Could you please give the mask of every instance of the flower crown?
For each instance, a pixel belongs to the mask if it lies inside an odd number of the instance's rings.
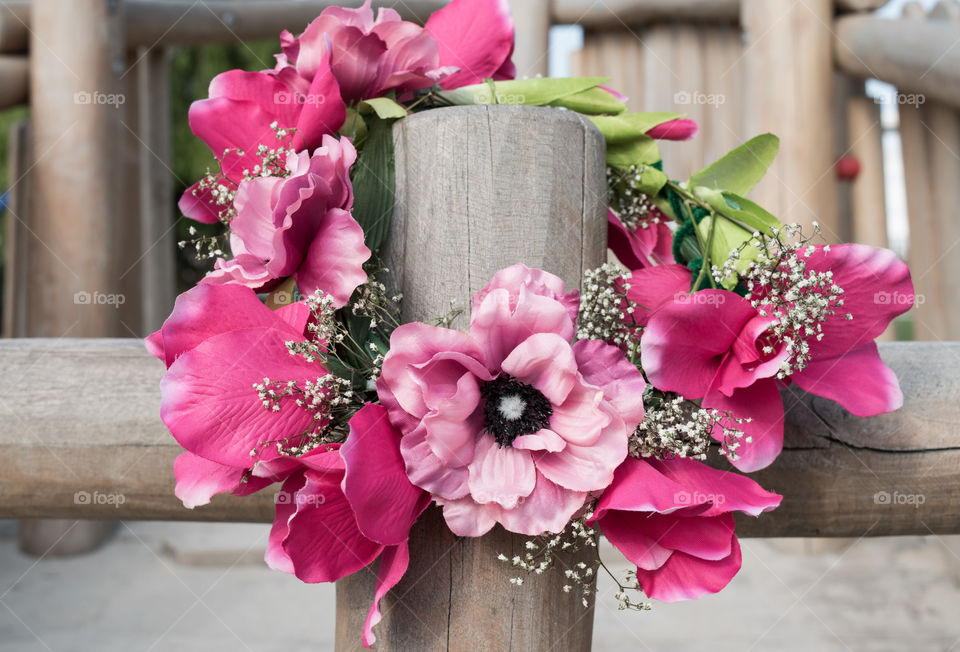
[[[175,460],[176,495],[190,508],[207,503],[215,493],[251,494],[281,481],[266,563],[308,582],[333,582],[380,559],[378,588],[362,638],[368,646],[380,617],[379,600],[405,573],[409,530],[431,502],[441,506],[447,526],[458,536],[480,537],[496,525],[529,537],[526,554],[500,558],[522,574],[546,572],[558,550],[595,545],[601,533],[637,567],[626,579],[616,578],[621,607],[647,608],[634,591],[665,601],[693,598],[723,589],[742,564],[732,516],[737,511],[756,516],[782,501],[741,473],[718,470],[704,461],[717,452],[745,473],[770,465],[783,446],[783,409],[778,389],[792,382],[863,417],[897,409],[903,401],[896,378],[880,359],[874,339],[914,301],[909,272],[891,251],[854,244],[823,246],[746,198],[777,152],[777,138],[761,135],[681,183],[665,173],[655,139],[687,140],[696,134],[697,124],[670,113],[627,113],[623,98],[594,78],[513,80],[513,25],[503,0],[454,0],[419,27],[382,8],[375,18],[368,1],[359,9],[328,8],[297,37],[284,31],[273,70],[222,72],[190,110],[190,126],[218,158],[218,168],[185,192],[179,207],[194,222],[224,225],[224,235],[194,230],[186,245],[216,262],[200,284],[181,295],[163,327],[145,342],[168,367],[161,385],[163,422],[186,451]],[[493,103],[551,106],[586,115],[607,139],[608,243],[618,261],[586,273],[579,293],[551,273],[519,264],[501,270],[472,298],[467,332],[449,328],[456,312],[427,323],[399,324],[399,300],[383,283],[380,253],[390,231],[383,217],[393,204],[393,123],[412,113],[445,106]],[[566,591],[583,591],[585,606],[600,559],[567,573]]]

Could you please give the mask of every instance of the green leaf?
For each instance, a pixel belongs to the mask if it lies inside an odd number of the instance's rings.
[[[438,95],[455,105],[509,104],[528,105],[534,106],[550,104],[564,97],[590,90],[610,79],[601,77],[581,77],[579,78],[541,78],[504,81],[489,83],[485,82],[442,92]]]
[[[645,165],[649,166],[661,159],[659,148],[654,140],[647,135],[632,141],[620,144],[614,144],[607,147],[606,158],[607,164],[619,167],[627,167],[631,165]]]
[[[626,104],[607,91],[600,88],[595,87],[584,91],[565,96],[548,104],[552,106],[562,107],[585,115],[610,114],[620,114],[627,110]]]
[[[358,111],[351,107],[346,110],[346,118],[344,123],[339,130],[340,135],[351,139],[355,147],[360,148],[367,135],[367,126],[365,121]]]
[[[355,200],[352,214],[364,231],[366,244],[375,255],[385,241],[389,233],[394,207],[395,175],[394,148],[391,121],[375,118],[370,125],[363,151],[351,171]]]
[[[396,119],[405,117],[409,114],[405,108],[392,99],[387,97],[379,97],[366,100],[359,104],[359,109],[361,113],[368,114],[372,111],[381,119]]]
[[[640,177],[639,182],[632,178],[628,182],[630,188],[637,190],[651,197],[655,197],[666,184],[668,180],[667,175],[660,170],[651,166],[648,165],[640,167]],[[628,174],[632,177],[634,173],[630,173],[618,166],[614,166],[618,173],[625,175]],[[618,180],[616,188],[619,191],[621,187]]]
[[[721,218],[717,223],[710,250],[710,264],[722,266],[732,251],[740,248],[740,256],[735,265],[736,273],[741,274],[747,270],[751,262],[755,260],[759,252],[753,245],[742,246],[752,238],[752,232],[729,220]],[[709,240],[709,233],[714,219],[714,215],[709,215],[700,221],[697,227],[702,237],[705,242]],[[738,279],[735,277],[725,280],[722,284],[725,289],[731,290],[736,286]]]
[[[645,136],[649,130],[663,123],[679,118],[680,114],[663,112],[649,112],[647,113],[633,113],[609,116],[593,116],[589,118],[598,128],[605,137],[608,145],[626,142]]]
[[[710,189],[702,187],[698,187],[693,190],[695,195],[709,204],[715,211],[744,225],[755,231],[768,236],[771,228],[781,228],[782,224],[779,219],[751,200],[731,192]]]
[[[743,196],[747,195],[763,176],[776,155],[779,147],[779,139],[771,134],[764,134],[754,138],[733,150],[718,160],[692,176],[689,182],[690,187],[702,186],[711,189],[724,190]]]

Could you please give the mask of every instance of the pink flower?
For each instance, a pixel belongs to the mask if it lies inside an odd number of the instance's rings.
[[[637,566],[636,576],[643,590],[649,597],[666,602],[697,598],[723,589],[741,568],[741,554],[735,531],[733,512],[740,511],[755,516],[778,507],[783,497],[764,490],[753,481],[741,475],[717,470],[691,459],[679,458],[665,460],[629,458],[618,468],[613,482],[600,498],[590,523],[598,524],[606,538]]]
[[[287,353],[286,341],[304,340],[309,311],[301,301],[273,312],[261,303],[251,289],[239,286],[199,285],[178,297],[174,310],[161,329],[147,338],[147,349],[169,367],[161,382],[161,419],[186,452],[177,461],[177,495],[189,506],[205,504],[213,493],[234,489],[247,494],[252,487],[238,485],[244,478],[261,487],[282,477],[287,470],[289,458],[281,456],[273,442],[288,439],[293,446],[313,424],[313,413],[295,406],[292,398],[283,400],[286,408],[276,413],[265,409],[253,385],[265,377],[285,381],[312,381],[326,373],[322,365]]]
[[[703,398],[702,406],[728,411],[733,417],[753,420],[738,427],[753,440],[741,444],[735,466],[749,472],[766,466],[781,452],[783,437],[783,408],[776,376],[788,352],[770,330],[780,314],[769,307],[765,316],[739,295],[722,290],[705,290],[663,303],[649,318],[641,343],[643,368],[654,387],[693,399]],[[818,247],[806,260],[808,272],[832,271],[834,281],[843,291],[844,304],[823,322],[823,338],[809,337],[810,360],[805,367],[787,378],[809,392],[834,400],[857,416],[870,416],[900,408],[903,399],[895,375],[880,359],[874,339],[883,332],[891,320],[913,304],[913,290],[908,268],[889,250],[853,244]]]
[[[601,490],[611,482],[614,470],[627,455],[627,438],[643,417],[642,394],[645,386],[642,376],[616,348],[598,341],[581,341],[571,346],[575,328],[570,308],[574,298],[565,292],[561,281],[549,274],[519,265],[503,270],[477,295],[468,333],[416,323],[402,326],[394,332],[377,391],[394,424],[402,432],[401,450],[411,482],[431,493],[442,506],[448,526],[459,536],[480,536],[499,522],[508,530],[531,535],[560,531],[583,504],[589,492]]]
[[[224,175],[235,185],[242,180],[244,170],[252,171],[261,161],[256,151],[261,144],[271,150],[287,148],[312,150],[320,146],[323,136],[336,133],[345,120],[345,106],[340,96],[340,89],[327,61],[320,61],[312,78],[300,77],[294,68],[287,66],[259,72],[232,70],[216,76],[210,84],[208,99],[196,101],[190,106],[189,119],[192,132],[207,144],[220,162]],[[181,198],[179,208],[186,216],[200,222],[212,223],[218,221],[218,210],[213,204],[209,190],[201,190],[195,183]],[[295,130],[286,138],[278,140],[273,123],[280,129]]]
[[[425,28],[437,41],[440,66],[455,67],[459,70],[444,77],[440,82],[442,89],[452,89],[481,82],[488,77],[497,81],[514,79],[517,71],[511,59],[514,47],[514,26],[507,0],[452,0],[448,5],[432,14],[425,24]]]
[[[409,559],[407,541],[411,527],[430,502],[429,495],[412,485],[406,476],[399,448],[399,433],[392,428],[382,406],[369,404],[351,417],[349,437],[344,445],[309,453],[299,458],[303,466],[284,482],[276,507],[276,517],[270,534],[266,559],[271,567],[294,575],[306,582],[333,582],[366,567],[379,557],[380,563],[374,599],[366,621],[362,641],[368,648],[376,639],[371,629],[381,620],[379,601],[405,574]]]
[[[301,292],[311,294],[319,288],[333,296],[338,307],[345,305],[354,289],[368,278],[362,267],[371,254],[364,244],[363,230],[349,213],[353,202],[353,193],[348,171],[356,158],[356,151],[349,140],[325,136],[311,157],[306,151],[288,155],[286,167],[290,175],[286,177],[259,177],[241,182],[234,203],[237,213],[230,223],[230,243],[234,258],[228,260],[218,259],[214,270],[203,279],[205,283],[238,283],[256,289],[268,289],[281,279],[293,275]]]
[[[657,125],[646,132],[648,136],[660,140],[683,141],[689,140],[696,136],[699,130],[699,126],[694,120],[683,118],[678,118]]]
[[[674,263],[672,251],[672,232],[666,222],[666,218],[658,209],[653,209],[651,219],[648,223],[638,225],[636,229],[631,229],[622,222],[613,210],[608,209],[608,245],[621,263],[630,270],[637,270],[657,265],[666,265]]]

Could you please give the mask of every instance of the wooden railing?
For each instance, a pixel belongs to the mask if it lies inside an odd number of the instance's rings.
[[[217,496],[210,505],[187,511],[173,494],[173,460],[181,450],[158,418],[160,401],[158,386],[164,366],[147,354],[138,340],[81,339],[67,340],[26,339],[0,342],[0,454],[6,465],[0,477],[0,518],[43,517],[140,520],[271,521],[273,516],[272,492],[241,498]],[[761,484],[786,496],[781,507],[759,519],[743,518],[738,526],[745,536],[843,536],[960,533],[960,473],[960,373],[960,344],[884,343],[880,353],[898,375],[907,400],[899,412],[866,419],[855,418],[831,402],[797,391],[785,391],[786,423],[785,451],[771,467],[754,475]],[[84,494],[123,495],[123,503],[85,501]],[[923,496],[909,503],[897,502],[896,496]]]

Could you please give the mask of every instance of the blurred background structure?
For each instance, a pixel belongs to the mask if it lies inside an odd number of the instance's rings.
[[[960,4],[956,0],[511,0],[517,26],[516,60],[519,75],[605,75],[635,110],[674,111],[698,120],[703,132],[691,143],[663,143],[666,172],[680,180],[755,134],[770,131],[781,136],[781,154],[752,197],[785,221],[820,222],[826,239],[891,247],[911,265],[919,303],[887,337],[937,341],[960,340]],[[176,199],[215,161],[187,124],[189,102],[204,97],[211,77],[229,68],[270,69],[281,28],[298,32],[330,2],[313,0],[0,0],[0,213],[2,217],[2,328],[4,337],[141,337],[160,326],[177,294],[201,277],[207,265],[176,246],[188,228],[176,210]],[[0,650],[172,648],[193,649],[324,649],[322,630],[332,630],[332,587],[306,587],[261,566],[267,527],[27,521],[0,525]],[[745,545],[745,571],[725,593],[692,606],[669,605],[650,614],[620,614],[599,608],[596,643],[611,649],[926,649],[960,648],[960,624],[950,617],[960,606],[960,543],[931,533],[928,538],[750,541]],[[384,0],[406,19],[422,21],[445,0]],[[52,560],[52,554],[94,549],[115,530],[120,535],[91,556]],[[282,631],[274,637],[249,632],[257,621]],[[284,641],[281,624],[295,614],[298,624]],[[239,596],[272,596],[236,607]],[[704,626],[683,639],[694,619]],[[15,540],[39,560],[16,550]]]

